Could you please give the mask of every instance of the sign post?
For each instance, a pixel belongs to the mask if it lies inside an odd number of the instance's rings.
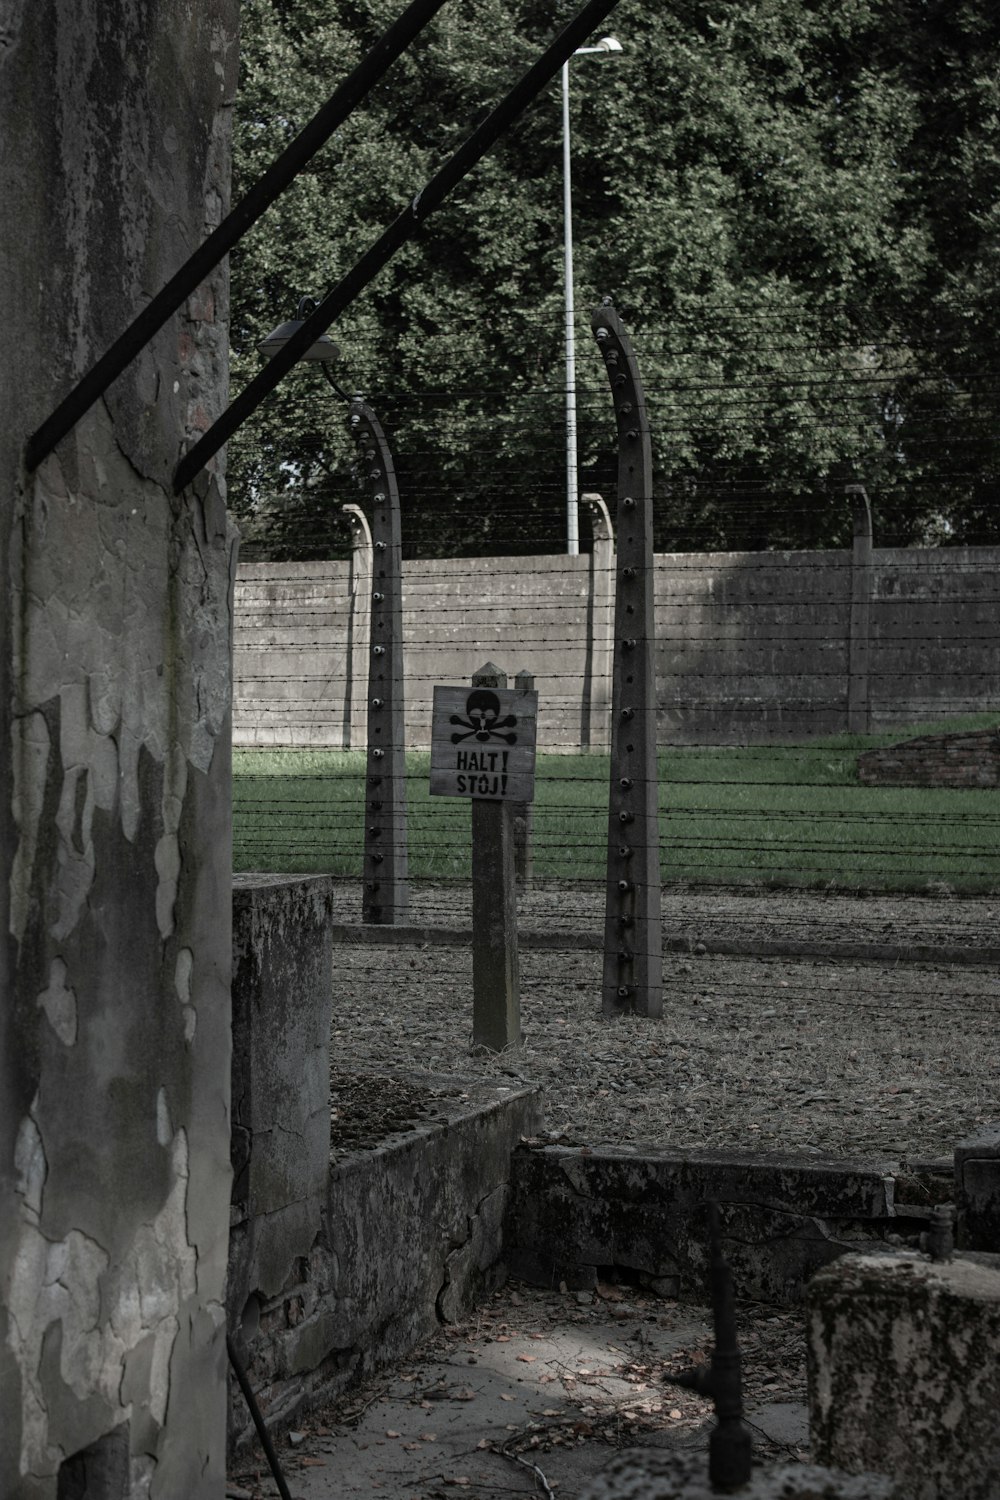
[[[506,672],[489,662],[472,677],[472,688],[434,687],[430,794],[467,797],[471,802],[473,905],[473,1043],[496,1051],[521,1043],[515,876],[514,810],[532,801],[536,734],[537,694],[525,689],[508,690]]]

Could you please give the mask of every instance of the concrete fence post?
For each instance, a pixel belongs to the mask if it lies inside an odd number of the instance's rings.
[[[605,1015],[634,1013],[655,1017],[662,1012],[662,936],[661,932],[655,675],[654,568],[652,521],[652,460],[648,419],[638,367],[629,339],[608,298],[592,316],[592,326],[605,362],[615,408],[619,453],[617,535],[618,548],[615,599],[607,874],[602,1004]]]
[[[852,507],[853,525],[853,544],[851,564],[851,596],[849,631],[848,694],[847,726],[850,733],[863,734],[869,732],[871,715],[869,680],[870,631],[873,547],[871,507],[865,488],[859,484],[844,487]]]
[[[514,804],[508,801],[471,798],[473,962],[473,1043],[497,1051],[520,1045],[521,1035],[515,873]],[[490,661],[472,676],[472,687],[500,689],[507,688],[507,674]]]
[[[367,723],[367,707],[366,702],[373,565],[373,548],[371,531],[366,516],[358,505],[347,504],[340,507],[350,526],[352,551],[349,565],[347,638],[345,648],[345,678],[342,747],[348,749],[363,744]]]
[[[523,889],[530,889],[533,872],[533,802],[512,802],[513,818],[514,850],[516,884]],[[515,676],[515,686],[518,691],[533,691],[535,686],[534,674],[522,669]]]
[[[608,507],[599,493],[584,493],[580,501],[590,518],[593,539],[589,575],[587,674],[584,686],[581,732],[581,748],[585,751],[608,751],[613,662],[614,621],[614,532]]]
[[[369,664],[367,678],[367,743],[362,920],[368,923],[390,925],[402,920],[408,911],[406,784],[403,676],[401,533],[398,491],[390,449],[375,414],[359,395],[352,400],[347,425],[357,447],[359,471],[372,506],[371,530],[373,551]]]

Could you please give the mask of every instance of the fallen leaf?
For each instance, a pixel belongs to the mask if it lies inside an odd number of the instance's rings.
[[[523,1354],[519,1354],[516,1358],[519,1362],[530,1363],[536,1362],[537,1356]]]
[[[300,1459],[300,1465],[303,1467],[321,1467],[326,1466],[326,1461],[322,1458],[306,1456]]]
[[[668,1414],[672,1420],[677,1420],[681,1418],[682,1412],[678,1409],[671,1409]]]
[[[388,1430],[384,1433],[386,1437],[392,1439],[396,1439],[400,1437],[400,1432],[393,1430]]]
[[[432,1432],[419,1433],[420,1440],[424,1442],[432,1442],[436,1441],[436,1433]]]
[[[500,1399],[509,1402],[515,1399],[513,1395],[505,1393],[500,1393]]]

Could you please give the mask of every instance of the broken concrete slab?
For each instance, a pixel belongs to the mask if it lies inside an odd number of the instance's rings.
[[[894,1212],[894,1162],[850,1163],[828,1158],[803,1158],[761,1153],[633,1151],[620,1147],[529,1146],[519,1149],[513,1161],[513,1188],[507,1226],[508,1259],[513,1275],[537,1285],[593,1286],[604,1266],[629,1270],[665,1295],[700,1296],[707,1269],[707,1240],[702,1205],[707,1198],[720,1202],[724,1252],[732,1268],[738,1295],[780,1304],[798,1300],[811,1273],[841,1254],[881,1242],[887,1233],[924,1226],[923,1216],[912,1225]]]
[[[849,1255],[820,1271],[809,1285],[807,1327],[810,1421],[814,1455],[819,1461],[892,1475],[910,1500],[993,1500],[1000,1491],[1000,1434],[996,1422],[1000,1403],[1000,1256],[957,1257],[938,1262],[916,1252]]]
[[[282,1428],[306,1405],[339,1392],[369,1373],[407,1355],[424,1338],[499,1286],[507,1276],[502,1238],[514,1145],[539,1126],[539,1090],[406,1074],[407,1080],[440,1093],[438,1119],[392,1136],[376,1148],[343,1157],[333,1163],[316,1232],[307,1253],[292,1257],[286,1283],[273,1295],[250,1293],[257,1312],[243,1321],[243,1344],[251,1381],[270,1427]],[[231,1447],[250,1437],[249,1416],[233,1397]]]

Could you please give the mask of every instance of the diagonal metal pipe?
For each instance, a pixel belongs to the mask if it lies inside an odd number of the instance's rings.
[[[446,0],[414,0],[330,97],[326,103],[224,219],[27,441],[25,460],[28,470],[34,470],[76,423],[309,162],[440,9]]]
[[[180,493],[224,444],[256,410],[303,354],[386,265],[396,250],[406,243],[453,189],[481,159],[524,108],[559,71],[578,46],[613,9],[618,0],[591,0],[554,40],[523,77],[324,299],[310,316],[180,461],[174,477],[174,493]]]

